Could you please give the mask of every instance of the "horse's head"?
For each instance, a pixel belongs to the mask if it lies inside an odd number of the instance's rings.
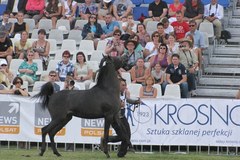
[[[102,68],[104,65],[104,61],[106,65],[109,64],[110,64],[114,65],[115,69],[116,70],[121,69],[119,68],[123,67],[125,61],[125,57],[118,57],[104,56],[103,54],[103,57],[100,63],[99,68]]]

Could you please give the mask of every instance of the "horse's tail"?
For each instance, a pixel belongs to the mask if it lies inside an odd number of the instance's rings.
[[[42,107],[44,108],[48,106],[49,101],[50,97],[54,92],[54,88],[52,83],[50,82],[48,82],[42,86],[40,92],[34,96],[32,97],[34,98],[38,98],[42,99]]]

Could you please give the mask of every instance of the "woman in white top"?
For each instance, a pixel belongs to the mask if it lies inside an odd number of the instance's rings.
[[[179,48],[179,44],[177,42],[176,44],[176,39],[174,34],[172,33],[169,34],[169,35],[167,47],[168,47],[168,55],[172,55],[178,53]]]
[[[75,18],[75,15],[77,7],[77,2],[76,2],[72,0],[64,0],[62,10],[62,15],[63,15],[62,19],[68,19],[70,22],[70,24],[74,24],[71,22],[74,22]]]
[[[86,58],[83,52],[78,52],[76,56],[76,61],[77,61],[75,65],[74,66],[75,70],[74,68],[74,79],[78,81],[79,82],[83,82],[85,84],[85,88],[88,89],[90,84],[92,81],[93,72],[87,64],[86,62]]]
[[[144,55],[145,61],[149,61],[147,60],[152,56],[156,55],[158,53],[158,49],[160,44],[160,34],[156,31],[152,33],[151,37],[152,41],[147,43],[145,47],[144,52],[143,51]]]

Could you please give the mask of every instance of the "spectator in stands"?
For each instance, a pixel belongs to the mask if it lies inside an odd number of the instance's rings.
[[[45,0],[27,0],[26,9],[26,15],[25,13],[24,18],[31,18],[35,20],[35,24],[37,24],[42,17],[44,12],[45,2]]]
[[[79,8],[79,12],[81,19],[88,20],[90,19],[88,18],[92,15],[97,15],[98,11],[98,7],[93,3],[92,4],[92,0],[85,0],[85,3],[80,4]]]
[[[193,46],[194,42],[194,37],[190,34],[185,37],[190,40],[192,42],[192,46],[191,44],[190,48],[196,55],[197,59],[199,63],[198,64],[198,68],[197,66],[196,70],[201,69],[202,59],[202,53],[200,48],[196,47]]]
[[[172,57],[172,63],[167,67],[166,72],[166,82],[164,82],[162,86],[163,86],[163,94],[165,91],[166,85],[169,84],[178,84],[180,86],[181,94],[181,98],[187,98],[188,96],[188,86],[187,79],[186,70],[185,66],[181,63],[179,58],[180,58],[178,54],[173,54]]]
[[[203,51],[205,47],[204,36],[202,32],[201,34],[201,32],[197,30],[197,22],[196,24],[195,20],[191,20],[189,23],[190,31],[185,34],[186,38],[190,38],[191,42],[192,40],[193,45],[192,47],[198,58],[199,63],[199,67],[201,67],[202,61],[202,51]]]
[[[134,40],[129,40],[125,41],[124,45],[127,50],[127,52],[126,52],[121,56],[126,57],[127,63],[126,61],[126,65],[122,68],[125,69],[121,71],[129,71],[136,63],[139,58],[143,58],[142,52],[137,52],[133,51],[136,49],[138,43]]]
[[[13,86],[10,87],[10,89],[7,89],[7,88],[3,90],[0,90],[0,94],[12,94],[24,96],[30,96],[26,89],[27,88],[23,88],[21,87],[23,84],[23,79],[19,77],[15,77],[13,81]]]
[[[162,45],[161,43],[158,49],[158,53],[150,58],[149,60],[151,68],[153,68],[158,62],[161,66],[162,70],[164,70],[164,72],[167,67],[171,62],[171,58],[168,54],[168,49],[166,44],[162,43]]]
[[[75,86],[75,82],[73,77],[73,73],[69,72],[64,82],[64,90],[78,90],[80,89]],[[72,147],[68,146],[67,148],[71,148]],[[67,145],[72,145],[73,144],[69,144]]]
[[[152,41],[148,42],[145,47],[144,52],[143,51],[144,55],[145,61],[148,61],[150,57],[156,55],[158,52],[158,48],[160,44],[160,36],[158,32],[156,31],[152,33],[151,38]]]
[[[33,41],[32,48],[34,52],[34,58],[37,59],[41,59],[43,64],[43,69],[46,70],[48,65],[49,59],[50,43],[45,39],[46,37],[46,31],[44,29],[40,29],[38,32],[38,40],[34,42]]]
[[[174,33],[174,29],[169,23],[169,22],[168,18],[164,17],[161,22],[163,23],[164,31],[166,34]]]
[[[179,45],[176,41],[175,35],[172,33],[170,34],[169,35],[167,47],[168,47],[168,54],[171,55],[178,53],[178,47]]]
[[[75,17],[76,12],[77,8],[77,2],[76,2],[72,0],[64,0],[64,2],[62,4],[62,19],[68,19],[70,23],[70,27],[72,28],[74,27]]]
[[[211,0],[210,4],[205,5],[204,8],[204,22],[209,22],[213,24],[214,25],[215,33],[216,38],[219,40],[221,36],[222,26],[221,20],[224,16],[224,10],[222,5],[218,4],[218,0]]]
[[[177,11],[176,13],[176,17],[177,21],[173,22],[171,25],[173,26],[176,37],[176,40],[179,40],[185,37],[185,34],[189,31],[189,27],[188,23],[183,20],[183,15],[182,11]]]
[[[76,56],[76,63],[74,65],[74,79],[79,82],[81,82],[85,84],[85,88],[88,89],[89,89],[89,86],[92,81],[93,76],[93,72],[89,65],[86,62],[86,58],[83,52],[78,52]]]
[[[10,14],[11,19],[12,18],[17,18],[15,17],[19,11],[23,12],[24,14],[26,10],[25,11],[27,0],[9,0],[7,1],[6,12],[7,10]]]
[[[48,0],[47,4],[46,2],[44,13],[42,18],[44,19],[48,18],[46,19],[51,19],[52,21],[52,28],[54,29],[56,28],[56,24],[57,20],[61,17],[62,13],[62,4],[63,3],[59,2],[59,0]]]
[[[165,33],[164,28],[164,27],[163,23],[159,22],[157,25],[157,30],[160,36],[160,42],[166,44],[168,43],[168,37],[169,35]]]
[[[185,0],[184,7],[183,6],[184,10],[184,21],[189,22],[191,20],[195,20],[197,24],[198,27],[199,25],[202,21],[203,16],[204,12],[204,6],[201,0]]]
[[[129,40],[133,40],[137,42],[137,45],[134,51],[136,53],[141,53],[139,54],[143,55],[143,48],[141,44],[139,42],[139,36],[136,34],[134,34],[130,36],[129,39]],[[127,52],[126,48],[124,51],[125,52]]]
[[[150,75],[150,69],[146,67],[145,67],[144,63],[144,59],[143,58],[139,58],[136,63],[131,69],[130,71],[132,83],[136,83],[143,84],[145,82],[145,78]]]
[[[7,38],[7,33],[4,31],[0,31],[0,58],[3,58],[7,60],[7,61],[9,65],[12,59],[13,49],[12,42],[8,36]]]
[[[121,36],[121,32],[122,34],[121,30],[117,29],[113,32],[113,39],[108,41],[107,45],[105,49],[105,53],[111,56],[121,56],[124,52],[124,45],[120,38]]]
[[[145,19],[144,21],[144,25],[147,26],[148,21],[159,21],[163,18],[167,16],[168,8],[167,3],[165,1],[161,0],[153,0],[155,1],[149,4],[148,12],[149,18]]]
[[[55,93],[60,91],[60,86],[56,83],[57,79],[57,72],[52,70],[52,71],[49,72],[48,77],[49,82],[52,82],[54,90]]]
[[[106,24],[107,25],[103,26],[102,30],[103,28],[103,33],[105,33],[101,35],[101,39],[105,39],[106,38],[111,37],[113,36],[113,32],[117,29],[120,29],[119,23],[117,21],[113,20],[112,14],[111,13],[107,13],[105,17],[105,20]]]
[[[101,0],[99,4],[98,5],[98,19],[101,20],[107,19],[105,18],[108,14],[111,15],[112,15],[113,11],[113,4],[111,0]]]
[[[189,35],[192,35],[194,39],[194,44],[193,42],[194,47],[200,48],[202,51],[205,47],[204,37],[203,33],[202,33],[198,30],[197,29],[197,24],[195,20],[191,20],[189,23],[189,25],[190,31],[187,32],[185,36],[185,37]]]
[[[176,12],[178,11],[182,11],[182,13],[184,13],[183,4],[179,1],[181,0],[174,0],[172,4],[169,5],[168,16],[171,18],[168,19],[170,23],[171,23],[177,20],[176,17]]]
[[[74,70],[74,66],[72,62],[70,62],[70,57],[71,55],[69,51],[67,50],[65,50],[62,54],[62,61],[58,62],[56,69],[57,75],[58,73],[58,77],[57,79],[61,81],[65,81],[66,77],[67,77],[67,73],[72,72],[73,74]]]
[[[139,43],[143,46],[141,47],[145,47],[147,42],[150,42],[150,35],[147,33],[145,25],[141,23],[140,22],[137,26],[137,34],[139,38]]]
[[[165,75],[164,71],[161,69],[161,67],[160,63],[156,63],[153,70],[151,71],[151,75],[154,77],[155,83],[156,84],[162,85],[164,81],[164,76],[165,78],[164,74]]]
[[[2,89],[9,88],[14,76],[13,73],[9,70],[7,62],[5,59],[1,59],[0,62],[0,90]]]
[[[2,18],[2,22],[0,24],[0,31],[5,31],[8,35],[11,29],[13,24],[10,22],[8,22],[8,21],[10,14],[8,11],[5,11],[3,14]]]
[[[191,41],[187,39],[182,39],[179,46],[179,53],[178,53],[180,58],[180,62],[184,65],[187,71],[187,76],[188,88],[190,92],[190,95],[193,97],[197,96],[196,91],[196,87],[195,76],[196,70],[198,66],[197,56],[196,55],[191,49],[192,41]]]
[[[97,15],[92,14],[89,18],[88,23],[84,25],[82,32],[82,38],[86,40],[93,40],[94,42],[94,46],[96,50],[98,42],[98,41],[101,36],[102,36],[103,32],[101,25],[97,22]]]
[[[113,15],[115,16],[116,20],[121,21],[121,19],[124,17],[128,17],[126,16],[132,13],[133,4],[131,0],[115,0],[113,4]]]
[[[22,38],[14,43],[14,58],[17,59],[25,59],[27,58],[27,54],[29,50],[30,51],[32,47],[31,43],[28,40],[28,33],[27,31],[23,31],[23,33],[22,31],[20,37]]]
[[[127,22],[123,22],[122,25],[122,29],[124,32],[124,34],[132,35],[136,33],[137,31],[137,26],[134,22],[133,15],[131,14],[130,13],[127,17]]]
[[[140,89],[140,93],[139,97],[142,98],[156,98],[157,94],[157,89],[152,86],[156,83],[155,82],[154,77],[153,77],[150,75],[146,77],[145,80],[145,86],[142,86]]]
[[[15,37],[20,38],[21,32],[25,31],[29,32],[29,26],[25,21],[24,23],[23,16],[24,18],[24,13],[20,11],[17,13],[17,22],[13,24],[10,32],[10,37],[12,37],[17,36]]]
[[[32,51],[29,51],[27,54],[27,60],[21,63],[21,64],[18,69],[18,71],[20,74],[19,76],[25,81],[27,81],[29,85],[33,85],[36,80],[38,79],[36,75],[36,73],[38,69],[37,63],[35,62],[33,62],[34,54]]]

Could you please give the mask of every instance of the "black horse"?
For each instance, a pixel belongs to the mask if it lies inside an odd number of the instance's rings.
[[[92,88],[88,90],[64,90],[53,94],[54,92],[51,82],[44,84],[41,89],[40,93],[34,96],[34,98],[41,98],[43,108],[47,107],[51,116],[52,120],[50,123],[42,128],[42,144],[41,151],[39,155],[42,156],[46,149],[46,134],[48,134],[51,142],[51,147],[55,155],[61,156],[57,150],[55,145],[54,138],[57,132],[63,128],[72,118],[73,116],[90,119],[101,118],[105,118],[104,131],[104,149],[103,151],[109,159],[109,157],[107,145],[109,133],[109,129],[111,124],[115,126],[120,123],[118,113],[120,109],[120,100],[119,95],[120,91],[119,82],[116,71],[123,65],[124,61],[122,58],[116,58],[105,56],[102,60],[100,64],[100,68],[99,73],[97,84]],[[115,129],[118,135],[121,136],[125,143],[130,143],[130,141],[125,134],[121,133],[121,127],[116,127],[120,129]],[[107,64],[103,65],[104,61]],[[123,153],[122,157],[123,156],[127,153]]]

